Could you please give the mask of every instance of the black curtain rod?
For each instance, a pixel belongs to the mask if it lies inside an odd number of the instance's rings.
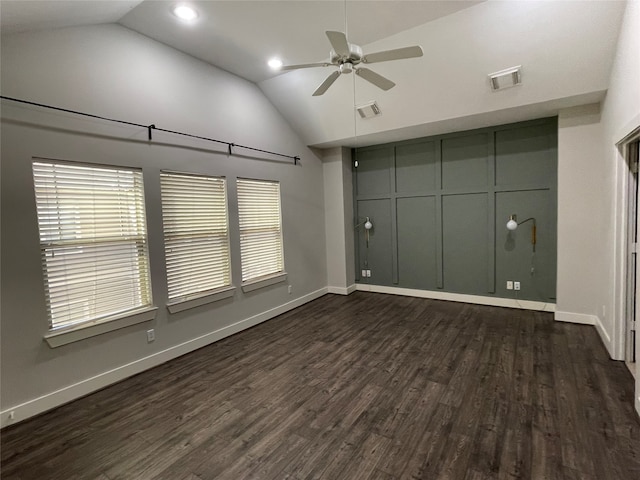
[[[233,154],[232,148],[235,147],[253,151],[292,159],[295,166],[300,161],[300,156],[293,156],[270,151],[239,144],[191,134],[156,127],[156,124],[145,125],[127,121],[105,117],[97,115],[34,102],[0,95],[0,99],[8,100],[19,103],[26,104],[87,117],[144,128],[148,130],[148,139],[152,141],[152,130],[208,141],[227,145],[229,155]]]

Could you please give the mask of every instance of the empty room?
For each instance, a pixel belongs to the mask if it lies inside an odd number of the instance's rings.
[[[636,315],[640,312],[638,247],[640,119],[640,0],[332,1],[0,0],[1,281],[0,286],[0,478],[8,480],[396,480],[483,479],[634,480],[640,478],[640,373]]]

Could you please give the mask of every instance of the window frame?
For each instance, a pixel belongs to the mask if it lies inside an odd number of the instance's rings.
[[[286,281],[287,277],[285,266],[284,241],[282,209],[282,201],[281,182],[276,180],[261,179],[242,177],[236,177],[236,192],[238,203],[238,220],[240,240],[242,280],[242,288],[243,292],[250,292],[265,287]],[[258,184],[273,184],[277,185],[277,195],[278,215],[277,235],[280,261],[280,269],[259,275],[252,276],[248,278],[245,277],[245,250],[243,247],[243,235],[246,235],[245,230],[242,225],[243,221],[241,182],[252,182]]]
[[[183,172],[168,170],[161,170],[160,175],[161,203],[163,227],[163,236],[165,256],[165,264],[167,283],[167,292],[168,300],[166,305],[170,313],[176,313],[188,309],[225,299],[234,296],[236,288],[233,284],[229,220],[228,195],[228,183],[226,177],[199,173]],[[175,180],[178,178],[186,179],[191,178],[196,181],[211,181],[222,180],[222,185],[224,220],[224,235],[217,237],[223,237],[226,244],[226,276],[228,282],[211,288],[199,289],[178,294],[171,295],[171,284],[173,275],[180,275],[178,271],[170,272],[169,257],[174,253],[170,250],[175,240],[180,238],[184,239],[193,238],[183,234],[168,235],[168,227],[169,207],[165,188],[183,188],[182,193],[202,187],[195,184],[182,187],[177,187]],[[192,235],[194,236],[216,236],[216,234],[203,228]],[[175,183],[170,185],[163,180],[171,177]],[[185,225],[179,220],[170,228],[179,228],[179,224]],[[173,208],[182,209],[183,205],[174,205]],[[208,213],[215,216],[215,211],[209,211]]]
[[[157,308],[153,305],[143,172],[141,168],[34,157],[31,163],[37,229],[48,323],[48,329],[44,337],[52,348],[153,319]],[[98,294],[106,289],[98,285],[105,268],[123,269],[128,261],[124,260],[115,267],[99,259],[103,248],[111,260],[117,245],[136,252],[128,256],[129,270],[117,273],[116,279],[129,278],[137,293],[130,305],[117,298],[124,287],[115,288],[115,306],[108,305],[109,296]],[[88,288],[83,279],[75,293],[83,298],[84,309],[94,310],[93,315],[82,318],[80,313],[71,311],[69,305],[70,275],[85,274],[93,265],[93,276],[87,276]],[[81,182],[93,177],[95,181],[84,189],[75,187],[71,181],[75,174]],[[69,253],[74,248],[81,254],[90,253],[78,263],[74,262]],[[107,203],[108,215],[106,219],[95,205],[101,201]],[[69,254],[62,261],[54,259],[56,252],[65,252]],[[60,295],[67,301],[51,299]],[[68,213],[75,208],[75,215]],[[129,182],[132,190],[127,192]],[[101,186],[99,179],[106,181]],[[64,318],[64,309],[69,310]]]

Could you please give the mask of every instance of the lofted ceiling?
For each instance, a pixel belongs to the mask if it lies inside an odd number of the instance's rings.
[[[33,30],[116,22],[126,27],[246,79],[256,83],[276,75],[267,65],[268,58],[278,56],[287,64],[326,60],[330,47],[324,34],[326,30],[348,31],[350,41],[357,44],[367,44],[482,2],[457,0],[399,1],[288,0],[280,1],[260,0],[206,1],[126,0],[1,0],[1,28],[3,33],[13,33]],[[181,21],[172,14],[172,7],[178,4],[191,5],[200,15],[192,22]]]
[[[100,0],[95,1],[57,0],[0,0],[0,31],[3,35],[16,33],[84,25],[111,23],[117,22],[129,12],[141,3],[141,0],[120,0],[116,1]]]
[[[307,144],[322,147],[378,143],[557,114],[559,109],[601,101],[605,95],[625,3],[617,0],[539,0],[439,1],[367,0],[331,1],[303,0],[274,1],[54,0],[0,0],[0,29],[3,35],[38,30],[114,22],[257,84]],[[326,61],[330,50],[325,30],[346,31],[350,42],[360,45],[366,53],[418,44],[426,51],[422,58],[376,64],[374,70],[398,84],[386,93],[353,75],[340,79],[321,98],[310,95],[331,72],[333,67],[300,70],[283,73],[274,72],[265,64],[270,57],[278,57],[288,64]],[[522,64],[524,85],[501,92],[490,92],[487,73]],[[374,119],[356,119],[353,106],[375,100],[384,114]],[[194,6],[200,17],[187,23],[176,18],[170,10],[179,2]]]

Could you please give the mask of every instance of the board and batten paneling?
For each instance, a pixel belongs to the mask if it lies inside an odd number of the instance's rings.
[[[374,225],[367,246],[365,229],[361,226],[356,229],[356,275],[359,283],[538,301],[554,301],[556,291],[557,119],[554,117],[470,131],[355,149],[354,182],[355,217],[358,223],[369,217]],[[516,214],[519,222],[531,217],[536,218],[537,240],[535,251],[531,242],[531,220],[509,232],[505,227],[510,214]],[[521,291],[507,290],[506,281],[520,281]],[[361,276],[362,270],[371,270],[371,277]]]

